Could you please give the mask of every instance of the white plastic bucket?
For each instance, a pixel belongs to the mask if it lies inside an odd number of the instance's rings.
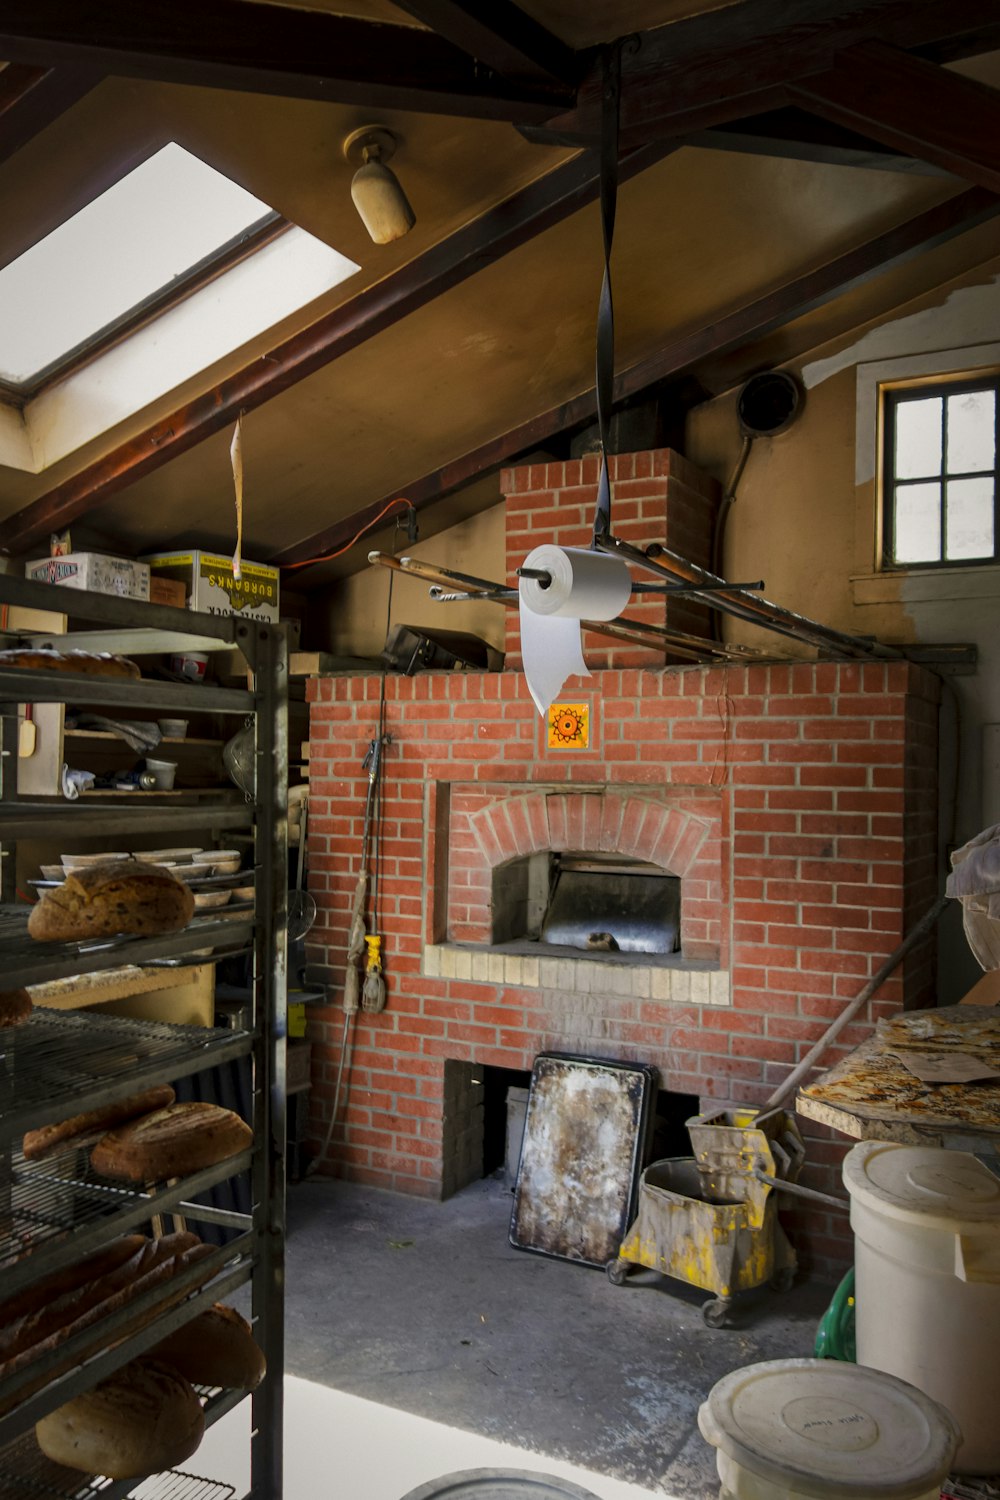
[[[950,1467],[960,1434],[948,1413],[920,1391],[891,1376],[855,1365],[824,1360],[788,1359],[757,1364],[733,1371],[716,1384],[697,1414],[701,1434],[716,1450],[723,1500],[938,1500],[941,1483]]]
[[[866,1140],[855,1146],[844,1161],[844,1179],[851,1196],[851,1221],[855,1232],[857,1357],[860,1364],[890,1372],[920,1388],[951,1411],[964,1435],[956,1460],[957,1473],[1000,1473],[1000,1418],[996,1366],[1000,1337],[1000,1180],[973,1154]]]

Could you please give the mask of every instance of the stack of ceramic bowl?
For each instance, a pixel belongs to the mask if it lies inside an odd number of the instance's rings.
[[[229,875],[238,873],[241,861],[241,851],[233,849],[199,851],[192,856],[192,862],[199,874]]]

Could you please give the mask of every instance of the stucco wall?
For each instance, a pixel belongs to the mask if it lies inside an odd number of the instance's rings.
[[[896,642],[969,642],[979,649],[979,666],[972,675],[949,676],[942,707],[941,776],[942,842],[962,842],[1000,817],[995,773],[983,764],[984,727],[1000,723],[1000,649],[995,631],[1000,594],[1000,566],[878,575],[873,392],[879,379],[1000,366],[1000,266],[993,263],[843,340],[815,351],[793,369],[807,388],[802,416],[787,432],[754,444],[727,527],[724,570],[729,578],[765,578],[767,596],[830,624]],[[687,427],[687,456],[724,482],[731,474],[740,446],[733,391],[692,411]],[[943,1001],[958,999],[979,974],[962,935],[958,909],[949,909],[943,924],[939,986]],[[734,621],[732,638],[760,642],[760,635]],[[953,828],[950,814],[953,790],[958,795]],[[961,731],[956,738],[956,707]]]

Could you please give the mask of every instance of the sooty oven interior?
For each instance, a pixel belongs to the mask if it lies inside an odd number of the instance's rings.
[[[494,945],[530,943],[587,953],[610,952],[665,955],[680,951],[680,880],[655,865],[617,855],[541,851],[494,868],[492,887],[492,941]]]

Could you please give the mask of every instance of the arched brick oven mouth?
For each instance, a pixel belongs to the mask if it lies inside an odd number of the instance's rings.
[[[493,869],[491,892],[491,945],[511,950],[575,954],[615,953],[626,959],[630,956],[670,955],[680,950],[681,880],[649,862],[603,852],[547,850],[518,857]]]

